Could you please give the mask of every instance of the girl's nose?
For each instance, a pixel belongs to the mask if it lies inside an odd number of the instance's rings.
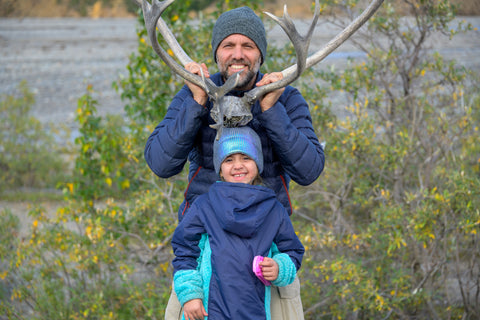
[[[243,165],[241,161],[235,160],[233,164],[233,168],[235,169],[239,169],[243,168]]]

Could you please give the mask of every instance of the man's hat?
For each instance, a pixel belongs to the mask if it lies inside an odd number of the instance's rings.
[[[211,45],[213,50],[214,60],[217,61],[216,52],[220,43],[227,37],[233,34],[241,34],[251,39],[257,46],[261,53],[262,58],[261,63],[263,64],[266,55],[267,47],[266,32],[262,20],[248,7],[240,7],[223,13],[217,20],[213,28]]]

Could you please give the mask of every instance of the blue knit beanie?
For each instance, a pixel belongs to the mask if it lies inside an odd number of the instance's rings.
[[[267,47],[266,32],[262,20],[248,7],[240,7],[223,13],[217,20],[213,28],[211,45],[212,45],[214,59],[216,62],[216,52],[220,43],[227,37],[233,34],[241,34],[251,39],[257,46],[261,53],[262,59],[262,65],[266,55]]]
[[[229,128],[225,127],[222,129],[222,133],[219,139],[215,139],[213,149],[213,159],[215,171],[219,173],[223,161],[230,155],[237,153],[245,154],[254,160],[258,168],[260,174],[263,170],[263,156],[261,142],[259,137],[255,131],[247,126],[239,127]]]

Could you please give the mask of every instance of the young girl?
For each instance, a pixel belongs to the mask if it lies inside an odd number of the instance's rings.
[[[183,308],[185,320],[202,319],[208,315],[208,319],[270,319],[270,287],[264,285],[252,270],[252,263],[256,255],[265,257],[261,265],[264,278],[276,286],[285,286],[292,283],[301,264],[304,248],[295,233],[286,209],[276,198],[274,191],[262,185],[260,175],[263,169],[263,158],[260,140],[256,133],[249,127],[223,128],[221,138],[214,142],[214,167],[222,180],[211,186],[208,193],[198,197],[176,229],[172,241],[172,246],[176,257],[173,261],[174,271],[174,289]]]

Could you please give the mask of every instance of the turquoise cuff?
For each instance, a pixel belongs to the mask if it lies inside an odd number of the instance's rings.
[[[280,253],[273,256],[274,261],[276,261],[279,267],[279,272],[278,276],[276,280],[271,283],[274,285],[280,287],[286,286],[292,283],[296,276],[297,271],[295,265],[288,254]]]
[[[203,282],[202,278],[200,274],[197,270],[180,270],[175,273],[174,278],[174,289],[180,303],[183,307],[185,303],[191,300],[196,299],[202,299],[202,301],[204,297],[203,290]]]

